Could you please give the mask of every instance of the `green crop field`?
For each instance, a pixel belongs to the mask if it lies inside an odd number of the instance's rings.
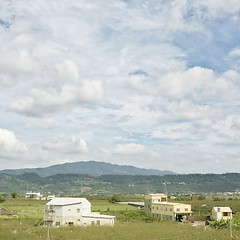
[[[116,222],[114,227],[99,226],[83,227],[77,227],[73,226],[69,227],[50,228],[50,239],[55,240],[99,240],[103,239],[124,240],[146,240],[181,239],[218,239],[230,239],[230,232],[229,228],[219,229],[209,227],[193,227],[189,224],[185,224],[169,221],[160,221],[159,219],[145,216],[144,211],[131,206],[108,203],[108,196],[100,197],[102,196],[91,197],[87,197],[92,204],[92,211],[99,211],[102,213],[116,216]],[[32,240],[47,239],[47,227],[43,225],[43,212],[47,201],[27,200],[19,198],[15,199],[9,198],[0,204],[0,208],[5,208],[14,212],[19,216],[10,218],[3,215],[0,219],[0,239],[13,240],[25,240],[30,239]],[[239,210],[240,206],[239,201],[213,201],[208,199],[205,201],[199,201],[183,202],[192,204],[193,214],[210,214],[212,206],[226,206],[226,204],[232,208],[235,217],[239,215]],[[143,201],[143,197],[121,197],[121,201]],[[236,239],[240,237],[240,229],[233,228],[233,234]],[[202,205],[207,205],[207,207],[202,207]]]

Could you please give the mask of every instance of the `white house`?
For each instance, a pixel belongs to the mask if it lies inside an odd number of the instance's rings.
[[[28,198],[33,199],[40,200],[42,196],[40,193],[41,192],[29,192],[25,193],[25,199],[30,199]]]
[[[212,212],[212,219],[215,220],[219,220],[223,219],[225,220],[229,219],[232,219],[232,211],[230,207],[213,207]]]
[[[114,224],[115,216],[106,215],[102,215],[98,213],[91,212],[91,203],[85,198],[54,198],[46,204],[45,215],[44,219],[45,223],[49,223],[53,226],[75,225],[83,226],[92,225],[108,225],[113,226]]]

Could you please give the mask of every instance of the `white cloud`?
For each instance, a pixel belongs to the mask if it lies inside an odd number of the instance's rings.
[[[57,66],[57,68],[59,72],[60,77],[62,77],[67,81],[71,81],[78,82],[79,78],[79,73],[77,64],[74,61],[70,60],[65,60],[62,65]]]
[[[44,142],[42,145],[42,149],[45,150],[57,152],[66,154],[70,154],[87,153],[88,151],[87,143],[82,139],[73,137],[72,139],[66,138],[58,138],[52,139],[49,141]]]
[[[28,152],[28,149],[26,145],[22,142],[16,138],[15,134],[11,131],[4,129],[0,128],[0,158],[4,159],[7,158],[7,159],[10,158],[23,157],[24,154]]]
[[[234,58],[239,58],[240,56],[240,47],[237,47],[235,48],[229,52],[229,57]]]
[[[1,2],[0,45],[0,127],[7,128],[12,135],[12,145],[1,139],[2,149],[9,148],[8,155],[17,161],[20,157],[27,166],[36,166],[68,161],[93,159],[141,166],[163,168],[178,171],[194,171],[199,164],[204,168],[215,170],[216,159],[220,162],[218,171],[225,171],[227,160],[238,163],[239,123],[239,48],[238,42],[239,18],[239,0],[157,1],[120,1],[104,2],[100,1],[72,0],[65,2],[43,0],[37,4],[27,0],[18,1],[14,0]],[[21,145],[26,150],[17,155]],[[82,136],[74,141],[71,136]]]
[[[144,145],[133,143],[129,143],[131,144],[118,144],[116,147],[115,151],[117,154],[126,155],[139,155],[147,152],[148,151],[146,147]]]
[[[100,81],[92,80],[83,80],[80,84],[76,86],[70,85],[64,85],[61,87],[52,88],[47,90],[37,89],[32,89],[30,96],[17,100],[11,104],[10,109],[24,115],[31,116],[35,116],[40,117],[46,114],[51,114],[67,108],[72,105],[83,104],[98,104],[103,100],[104,96],[102,85]]]

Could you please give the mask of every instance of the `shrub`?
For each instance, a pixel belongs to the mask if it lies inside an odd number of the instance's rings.
[[[228,220],[221,219],[221,220],[210,221],[209,223],[211,227],[213,227],[217,229],[222,229],[231,227],[230,226],[230,222],[229,218]],[[240,219],[236,218],[233,218],[232,221],[232,228],[239,229],[240,229]]]
[[[118,196],[115,196],[111,197],[109,200],[108,198],[108,202],[113,203],[117,202],[121,202],[120,198]]]
[[[203,195],[199,195],[198,198],[198,200],[205,200],[207,198]]]
[[[0,203],[4,202],[5,201],[5,197],[2,195],[0,195]]]

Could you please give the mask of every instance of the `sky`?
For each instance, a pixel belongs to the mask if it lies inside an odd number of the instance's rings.
[[[139,167],[173,171],[177,173],[215,173],[240,172],[240,0],[90,0],[43,0],[39,1],[27,0],[0,0],[0,169],[6,169],[44,167],[60,163],[92,160]]]

